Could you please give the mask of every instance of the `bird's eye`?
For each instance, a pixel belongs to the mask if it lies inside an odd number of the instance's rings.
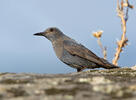
[[[53,32],[55,30],[52,28],[51,27],[50,32]]]

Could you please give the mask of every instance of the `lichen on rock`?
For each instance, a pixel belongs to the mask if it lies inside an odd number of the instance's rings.
[[[38,74],[22,73],[18,74],[14,73],[0,73],[0,100],[65,100],[90,100],[90,98],[93,100],[100,100],[104,99],[105,100],[120,99],[124,100],[125,99],[131,100],[135,100],[136,96],[136,83],[135,85],[136,79],[136,71],[130,68],[120,68],[120,69],[100,70],[91,70],[77,73],[61,74]]]

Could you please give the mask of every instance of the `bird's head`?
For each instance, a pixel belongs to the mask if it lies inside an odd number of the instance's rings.
[[[63,34],[58,28],[54,27],[49,27],[51,28],[47,28],[45,31],[37,33],[33,34],[35,35],[38,36],[43,36],[47,38],[48,40],[53,41],[54,41],[62,36]]]

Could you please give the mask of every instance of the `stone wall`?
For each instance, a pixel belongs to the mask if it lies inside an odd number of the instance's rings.
[[[0,100],[113,100],[136,100],[136,71],[129,68],[121,68],[121,69],[101,70],[91,70],[78,73],[60,74],[44,74],[24,73],[18,73],[20,74],[12,73],[0,73]]]

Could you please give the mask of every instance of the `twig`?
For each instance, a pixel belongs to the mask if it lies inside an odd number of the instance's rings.
[[[120,56],[120,52],[121,53],[123,48],[127,45],[129,44],[127,44],[128,40],[126,37],[126,25],[128,18],[128,10],[129,8],[133,8],[133,6],[129,4],[128,0],[121,0],[121,2],[119,5],[119,0],[117,0],[117,11],[118,15],[121,19],[122,33],[123,31],[121,38],[121,40],[117,41],[117,44],[118,48],[117,46],[115,56],[112,62],[114,65],[118,65],[117,62]],[[126,8],[126,13],[124,10],[125,6]]]
[[[94,31],[93,36],[97,38],[97,42],[101,49],[102,49],[102,54],[103,52],[104,59],[107,59],[107,49],[108,48],[104,47],[103,46],[100,39],[102,35],[103,31],[97,31],[99,32],[95,32]]]

